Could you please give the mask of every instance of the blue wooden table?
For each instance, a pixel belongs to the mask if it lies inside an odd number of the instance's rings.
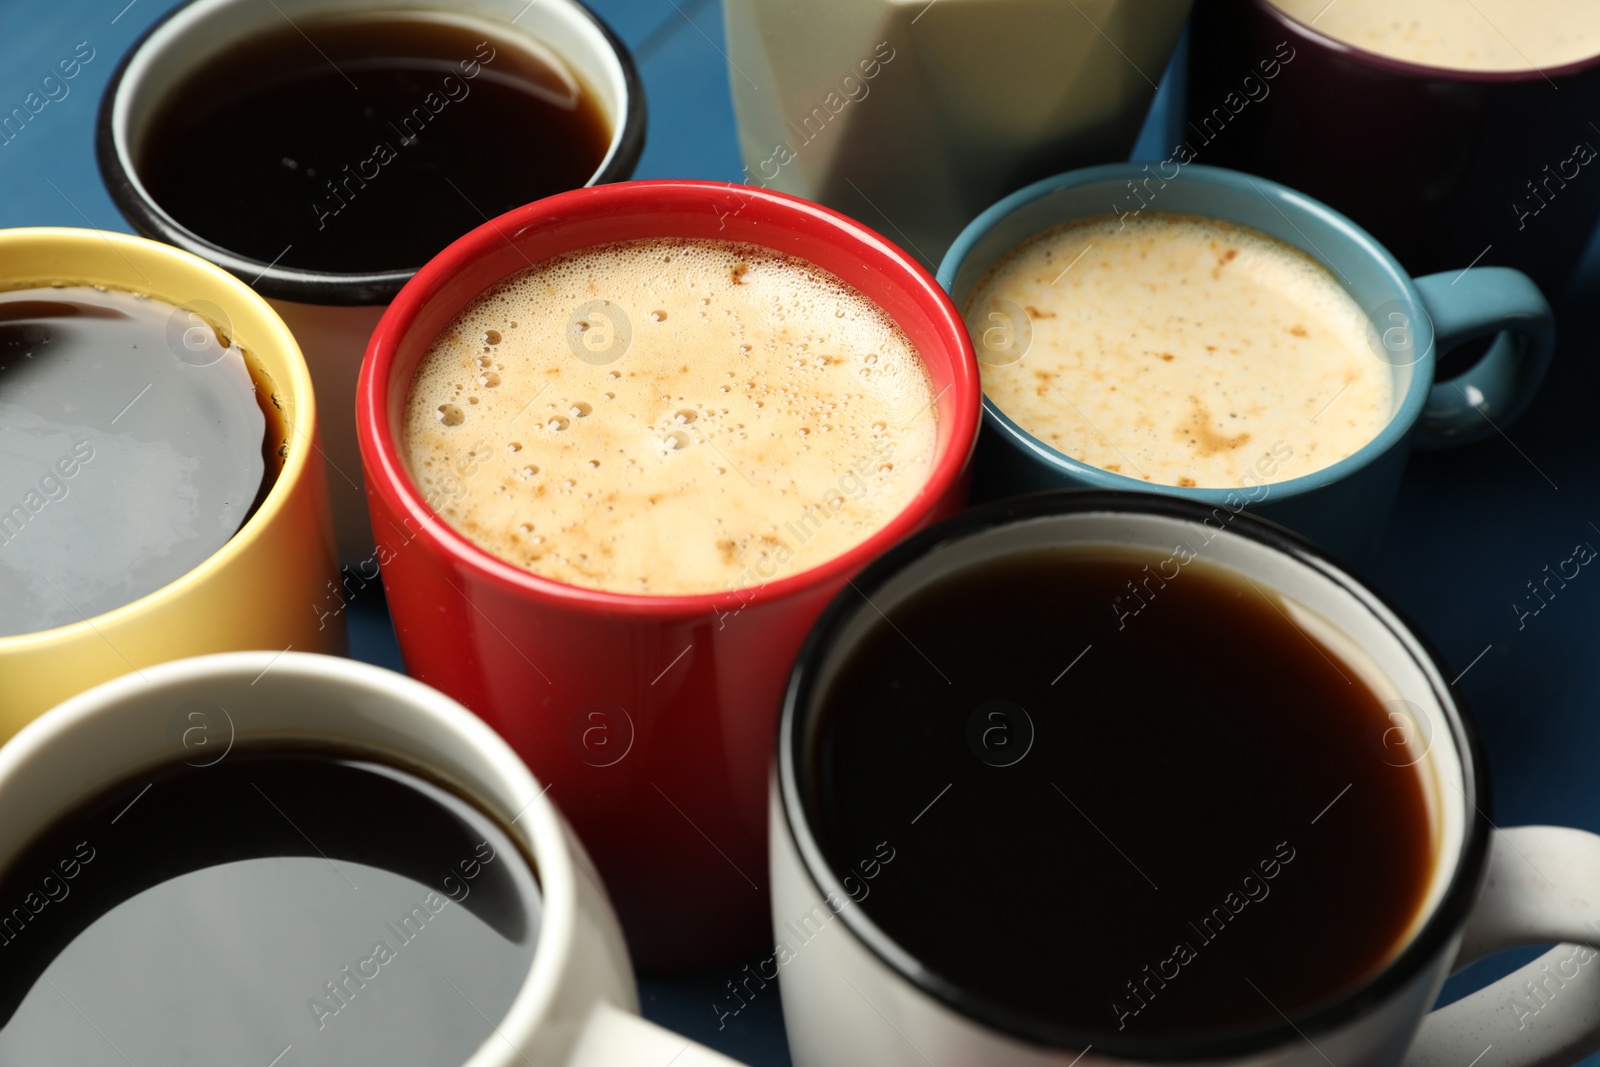
[[[1584,543],[1600,547],[1600,416],[1590,408],[1600,397],[1600,250],[1593,246],[1578,280],[1556,306],[1560,337],[1555,367],[1537,403],[1508,434],[1457,452],[1420,454],[1412,460],[1382,555],[1368,576],[1403,608],[1442,651],[1480,725],[1491,765],[1494,819],[1499,826],[1552,822],[1600,830],[1600,574],[1583,571],[1534,613],[1528,587]],[[55,62],[85,40],[95,52],[65,97],[51,102],[0,149],[0,226],[57,225],[129,230],[102,188],[93,157],[92,128],[102,89],[127,46],[174,3],[170,0],[0,0],[0,113],[17,106]],[[741,172],[725,63],[721,11],[718,0],[589,0],[631,47],[643,74],[650,115],[647,146],[636,176],[736,180]],[[776,986],[765,991],[719,1028],[717,1009],[736,970],[686,977],[640,979],[640,993],[647,1016],[758,1067],[789,1064]],[[354,657],[402,669],[378,586],[372,585],[350,607]],[[1485,962],[1452,980],[1444,995],[1449,1000],[1533,955],[1524,951]],[[1134,156],[1163,159],[1170,88],[1164,88]],[[225,156],[226,143],[206,148]]]

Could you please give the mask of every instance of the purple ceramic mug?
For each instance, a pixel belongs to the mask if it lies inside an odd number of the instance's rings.
[[[1600,126],[1600,73],[1600,52],[1563,66],[1499,71],[1465,70],[1419,65],[1355,48],[1283,13],[1266,0],[1198,0],[1193,13],[1185,141],[1174,149],[1195,161],[1248,171],[1291,185],[1348,215],[1388,247],[1413,275],[1460,268],[1464,264],[1510,266],[1529,274],[1551,298],[1567,284],[1600,215]]]

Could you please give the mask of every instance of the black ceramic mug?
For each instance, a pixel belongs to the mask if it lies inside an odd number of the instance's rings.
[[[647,115],[642,83],[626,44],[580,0],[393,0],[185,0],[155,24],[125,55],[104,92],[96,130],[96,157],[110,197],[136,232],[194,253],[245,280],[279,312],[304,350],[322,412],[320,450],[326,463],[339,555],[363,585],[376,576],[377,560],[368,515],[354,418],[356,378],[368,339],[390,300],[442,245],[380,267],[347,269],[316,261],[352,241],[343,211],[394,181],[391,163],[422,141],[436,114],[447,124],[483,101],[478,89],[489,81],[528,85],[530,57],[593,96],[608,133],[603,155],[584,185],[628,180],[643,151]],[[309,31],[308,52],[321,24],[365,15],[393,20],[434,19],[482,43],[475,52],[469,45],[446,61],[429,54],[420,62],[437,68],[419,88],[414,110],[376,111],[341,92],[318,106],[317,122],[346,122],[362,111],[372,119],[371,141],[358,141],[361,151],[327,153],[346,166],[307,184],[292,208],[319,228],[283,238],[286,247],[272,260],[223,245],[189,228],[148,187],[153,123],[165,108],[203,112],[209,100],[183,95],[187,79],[220,55],[280,33]],[[454,237],[515,205],[474,200],[439,169],[433,194],[419,198],[420,210],[439,214],[450,205],[467,220]],[[251,129],[217,129],[217,145],[231,167],[260,164],[261,151],[250,143]],[[202,172],[213,160],[198,150],[186,166]],[[478,163],[468,158],[454,174],[456,183]],[[409,227],[406,213],[396,211],[394,226]],[[342,64],[327,59],[333,71],[346,78]],[[531,85],[546,94],[550,88],[534,78]],[[484,159],[495,158],[487,141]]]
[[[1462,264],[1510,266],[1527,273],[1553,298],[1567,284],[1600,213],[1600,52],[1560,66],[1514,70],[1460,70],[1403,61],[1351,46],[1283,13],[1266,0],[1199,0],[1193,14],[1187,111],[1179,162],[1195,161],[1253,172],[1295,187],[1345,213],[1377,237],[1415,275],[1460,268]]]

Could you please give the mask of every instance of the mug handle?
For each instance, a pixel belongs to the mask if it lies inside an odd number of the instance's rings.
[[[1555,942],[1562,943],[1529,964],[1474,993],[1427,1015],[1401,1067],[1567,1067],[1600,1048],[1600,955],[1600,939],[1600,835],[1567,827],[1529,826],[1493,832],[1484,890],[1465,926],[1454,968],[1510,947]]]
[[[1554,320],[1550,306],[1536,284],[1527,275],[1507,267],[1484,267],[1434,274],[1415,279],[1424,310],[1433,322],[1435,351],[1441,355],[1467,341],[1492,334],[1501,334],[1483,358],[1461,375],[1433,384],[1419,422],[1416,448],[1435,449],[1479,441],[1507,428],[1530,404],[1548,369],[1554,345]]]
[[[567,1063],[567,1067],[710,1067],[740,1067],[738,1062],[608,1002],[600,1002],[591,1010]]]

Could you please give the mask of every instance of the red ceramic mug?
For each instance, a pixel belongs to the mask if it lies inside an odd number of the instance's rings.
[[[384,587],[407,671],[476,711],[505,737],[542,780],[593,856],[620,915],[634,958],[643,970],[690,970],[728,963],[770,948],[766,845],[766,787],[783,687],[799,645],[815,618],[854,573],[896,541],[964,505],[981,395],[974,352],[960,315],[932,277],[897,246],[855,221],[805,200],[743,186],[691,181],[639,181],[574,190],[513,210],[459,239],[418,272],[396,297],[371,338],[358,387],[357,424]],[[758,244],[811,261],[859,289],[901,326],[925,362],[937,400],[938,437],[930,478],[907,507],[866,541],[821,565],[728,594],[645,596],[580,588],[536,575],[487,553],[448,526],[428,507],[407,471],[401,434],[403,406],[415,369],[438,332],[486,288],[544,259],[595,245],[643,238],[720,239]]]

